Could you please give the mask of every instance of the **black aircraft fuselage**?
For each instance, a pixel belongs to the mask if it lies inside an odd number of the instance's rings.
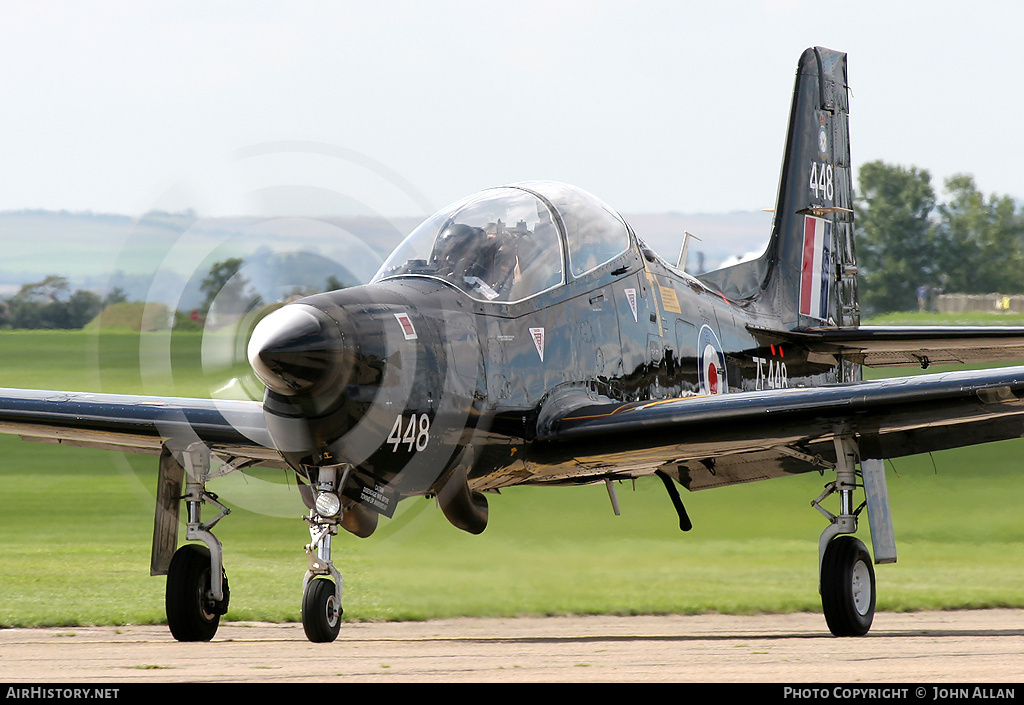
[[[610,207],[581,189],[554,182],[526,182],[484,191],[452,204],[419,225],[386,261],[368,285],[308,297],[268,316],[256,329],[248,353],[254,369],[267,386],[264,409],[273,442],[293,469],[312,478],[317,467],[336,464],[348,472],[344,491],[349,500],[389,516],[400,497],[438,493],[448,484],[482,504],[480,492],[523,483],[580,483],[665,472],[690,489],[775,477],[814,466],[790,463],[790,451],[755,461],[702,463],[698,438],[658,439],[638,444],[630,433],[583,448],[571,443],[549,443],[561,428],[588,414],[620,414],[634,405],[703,398],[737,392],[817,386],[860,379],[860,369],[841,354],[811,350],[787,333],[817,326],[858,326],[846,88],[845,54],[808,49],[799,66],[772,231],[762,257],[694,278],[659,258]]]
[[[608,448],[609,460],[586,463],[547,448],[543,436],[547,417],[576,409],[840,382],[843,368],[833,357],[812,362],[806,349],[755,332],[782,329],[782,317],[757,299],[734,302],[659,258],[620,220],[589,195],[563,184],[529,183],[481,193],[470,205],[479,210],[515,211],[526,200],[532,207],[549,208],[558,228],[552,235],[552,247],[528,247],[538,231],[521,224],[518,230],[503,229],[500,217],[489,221],[490,229],[507,238],[526,271],[528,250],[554,264],[555,276],[534,287],[551,285],[518,301],[477,280],[491,275],[476,265],[488,256],[475,253],[469,276],[464,262],[445,268],[436,245],[470,207],[457,204],[444,216],[425,223],[432,252],[421,260],[399,249],[369,285],[311,296],[271,314],[254,334],[253,366],[268,385],[264,407],[269,431],[289,464],[303,476],[322,465],[343,464],[351,469],[344,490],[348,499],[389,517],[401,497],[439,493],[453,473],[461,472],[473,494],[516,484],[581,483],[634,476],[639,462],[647,474],[673,460],[675,449]],[[565,221],[587,222],[587,212],[577,207],[572,219],[556,209],[559,199],[599,209],[597,219],[622,230],[609,234],[602,261],[577,275],[573,271],[574,247],[589,246],[566,236]],[[692,489],[709,483],[689,482],[687,473],[676,477]],[[633,467],[619,454],[632,455]]]

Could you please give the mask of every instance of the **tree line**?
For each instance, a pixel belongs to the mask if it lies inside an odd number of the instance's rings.
[[[102,297],[88,290],[72,290],[68,278],[51,274],[42,281],[23,285],[18,293],[0,303],[0,327],[22,329],[81,329],[107,307],[114,304],[128,302],[128,296],[117,287]],[[195,311],[176,312],[175,326],[197,328],[210,312],[215,302],[222,313],[239,315],[266,303],[243,273],[244,259],[235,257],[214,263],[198,287],[204,298]],[[344,288],[345,284],[331,273],[326,279],[322,288],[310,286],[292,288],[285,294],[289,298]]]
[[[945,200],[939,201],[927,170],[875,161],[863,165],[859,171],[855,207],[856,249],[859,270],[858,283],[861,306],[866,313],[918,309],[918,290],[925,287],[934,292],[977,294],[989,293],[1024,294],[1024,211],[1010,195],[983,195],[970,174],[957,174],[944,181]]]
[[[64,277],[52,275],[41,281],[22,286],[17,294],[0,303],[0,326],[15,328],[38,329],[78,329],[90,322],[105,306],[123,299],[123,292],[115,290],[105,298],[86,290],[71,290],[68,280]]]

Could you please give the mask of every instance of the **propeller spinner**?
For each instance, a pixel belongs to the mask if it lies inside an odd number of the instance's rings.
[[[351,371],[351,365],[345,365],[342,337],[337,322],[322,311],[306,304],[292,304],[276,310],[261,320],[254,330],[248,346],[248,357],[254,372],[270,390],[286,396],[315,393],[326,386],[343,384],[346,373]]]

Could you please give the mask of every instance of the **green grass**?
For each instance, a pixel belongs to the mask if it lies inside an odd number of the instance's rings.
[[[969,312],[955,313],[915,312],[898,312],[882,314],[872,317],[869,321],[865,321],[863,325],[945,326],[968,325],[990,325],[1019,326],[1024,325],[1024,314],[1009,312],[1005,313],[991,312]]]
[[[682,495],[695,525],[692,532],[680,533],[669,499],[657,479],[617,485],[622,516],[614,516],[604,487],[514,488],[490,496],[490,525],[480,537],[452,529],[431,500],[408,500],[365,541],[343,534],[335,542],[335,557],[344,577],[346,618],[356,620],[420,619],[462,615],[693,613],[712,611],[733,613],[819,611],[816,583],[817,540],[825,521],[810,505],[828,478],[809,475]],[[163,578],[148,577],[156,458],[30,443],[0,436],[0,626],[163,623]],[[1024,531],[1017,499],[1024,494],[1024,478],[1019,462],[1024,440],[897,460],[888,473],[900,559],[895,566],[877,566],[880,610],[1024,606]],[[210,485],[234,511],[218,525],[233,595],[228,619],[284,621],[298,620],[307,533],[303,505],[281,472],[260,471],[249,477],[234,474]],[[139,334],[103,334],[7,332],[0,334],[0,385],[90,390],[98,378],[104,390],[169,394],[203,393],[234,369],[203,370],[197,362],[199,336],[182,336],[142,346],[162,351],[175,360],[173,376],[152,365],[144,374],[138,362]]]

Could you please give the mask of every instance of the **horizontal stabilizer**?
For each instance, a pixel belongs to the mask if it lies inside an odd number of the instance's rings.
[[[853,327],[806,329],[795,331],[780,331],[750,327],[751,332],[761,339],[773,339],[778,342],[796,344],[815,354],[840,355],[853,362],[873,367],[922,366],[956,364],[973,364],[1024,360],[1024,327],[982,326],[863,326]]]

